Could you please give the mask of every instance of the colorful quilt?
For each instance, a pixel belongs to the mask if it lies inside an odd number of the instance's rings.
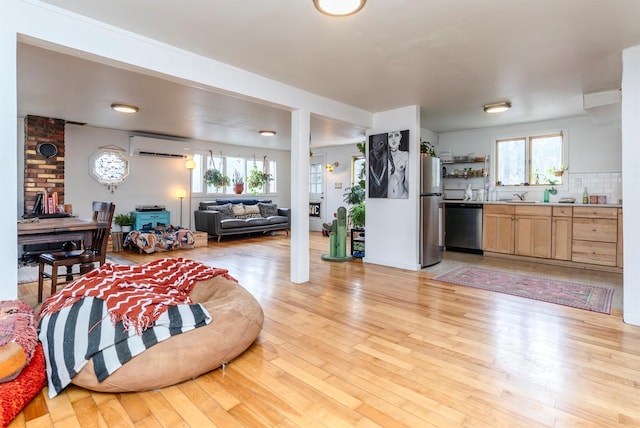
[[[148,254],[157,251],[167,251],[184,248],[193,248],[195,243],[195,238],[190,230],[178,227],[170,226],[164,228],[136,230],[130,232],[125,238],[124,243],[124,247],[133,246],[137,247],[140,251]]]

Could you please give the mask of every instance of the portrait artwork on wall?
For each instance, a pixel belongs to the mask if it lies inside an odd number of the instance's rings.
[[[386,198],[399,199],[408,198],[408,180],[407,176],[409,159],[409,130],[405,130],[373,135],[369,136],[369,159],[367,163],[369,171],[368,178],[369,198]]]

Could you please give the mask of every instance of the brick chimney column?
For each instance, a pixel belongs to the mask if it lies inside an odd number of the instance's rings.
[[[24,207],[25,213],[30,213],[35,203],[37,194],[45,190],[49,193],[58,192],[58,204],[64,204],[64,160],[65,120],[28,115],[24,121],[25,130],[24,201]],[[44,156],[38,152],[38,147],[43,143],[51,143],[57,150],[57,154],[51,157]]]

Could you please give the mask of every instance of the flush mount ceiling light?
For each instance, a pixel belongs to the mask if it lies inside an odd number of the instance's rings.
[[[508,110],[512,107],[510,102],[499,102],[501,103],[490,104],[484,105],[484,111],[487,113],[500,113]]]
[[[265,136],[272,136],[276,135],[276,131],[270,130],[260,130],[259,133],[260,135]]]
[[[139,111],[139,109],[137,106],[122,104],[117,103],[113,103],[112,105],[111,103],[111,108],[116,111],[123,113],[133,114]]]
[[[348,16],[354,14],[364,7],[366,0],[313,0],[315,7],[321,12],[330,16]]]

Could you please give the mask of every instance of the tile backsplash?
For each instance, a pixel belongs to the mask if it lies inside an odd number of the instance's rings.
[[[612,204],[616,204],[621,203],[622,195],[622,174],[619,172],[601,172],[599,173],[573,173],[569,174],[569,187],[567,193],[576,198],[576,201],[581,201],[585,186],[589,195],[605,195],[607,203]]]
[[[551,195],[550,202],[556,202],[563,197],[573,197],[578,204],[582,202],[584,187],[586,187],[589,195],[599,195],[606,196],[606,200],[607,204],[617,204],[622,203],[622,172],[574,173],[566,173],[566,174],[567,185],[557,187],[558,191],[556,195]],[[542,201],[544,189],[551,186],[535,186],[525,187],[521,186],[515,189],[511,188],[496,187],[497,195],[497,199],[510,199],[514,193],[528,192],[525,199]]]

